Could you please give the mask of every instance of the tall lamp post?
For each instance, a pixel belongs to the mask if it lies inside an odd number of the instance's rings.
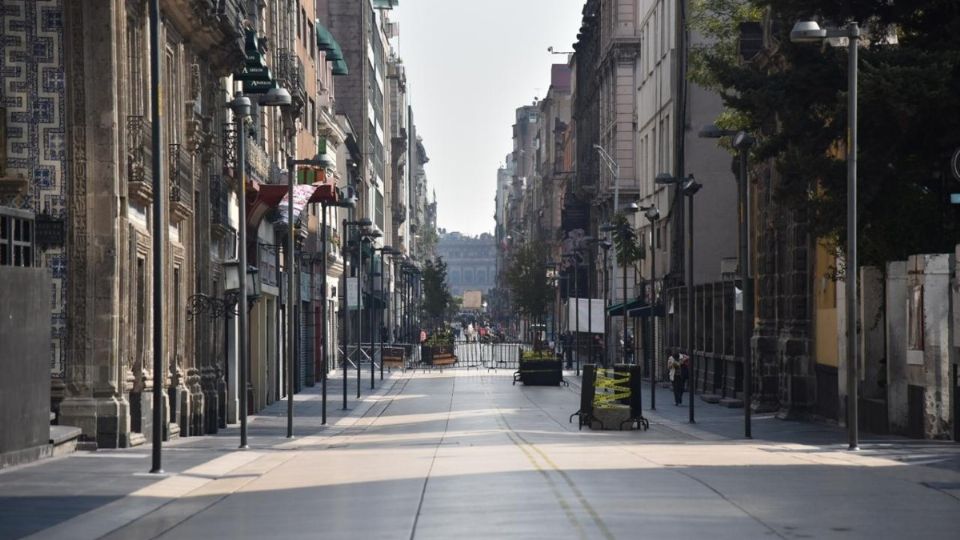
[[[606,346],[604,352],[604,363],[608,366],[611,362],[610,348],[607,337],[610,332],[610,317],[609,313],[610,303],[609,291],[610,287],[610,274],[608,266],[609,249],[614,245],[609,240],[605,238],[598,243],[603,252],[603,287],[604,309],[604,342]]]
[[[791,41],[798,43],[819,43],[828,38],[848,38],[848,88],[847,163],[847,237],[846,270],[847,366],[847,421],[849,450],[859,450],[858,417],[858,384],[859,380],[857,331],[858,325],[858,297],[857,210],[857,161],[858,139],[858,48],[861,34],[858,22],[850,21],[842,28],[821,28],[816,21],[803,21],[795,23],[790,35]]]
[[[383,334],[384,322],[388,317],[388,313],[384,316],[384,312],[389,307],[387,302],[388,296],[384,287],[384,277],[386,266],[386,257],[396,254],[390,245],[386,245],[373,251],[379,251],[381,255],[379,271],[377,273],[380,279],[380,290],[384,303],[383,309],[379,310],[380,315],[377,321],[377,334],[379,338],[380,362],[380,380],[383,381],[384,369],[384,343]]]
[[[742,290],[742,308],[743,328],[742,343],[744,370],[743,384],[744,406],[744,438],[752,438],[752,385],[753,381],[752,368],[752,341],[754,318],[754,302],[753,279],[750,264],[751,245],[750,240],[750,204],[747,169],[749,150],[755,142],[755,138],[745,131],[723,130],[710,123],[701,130],[699,136],[703,138],[719,138],[727,136],[731,137],[733,145],[738,151],[739,167],[738,186],[739,266]]]
[[[152,233],[153,275],[152,299],[153,323],[153,397],[152,464],[150,472],[157,474],[163,473],[161,456],[163,425],[162,406],[163,402],[164,348],[164,312],[162,279],[164,267],[164,258],[163,219],[166,214],[164,207],[163,172],[162,135],[163,118],[160,104],[161,80],[160,55],[160,13],[159,0],[150,0],[149,15],[149,25],[151,64],[152,151],[153,225]],[[245,105],[249,114],[249,99]]]
[[[329,354],[328,333],[327,293],[328,289],[327,278],[327,257],[329,240],[327,236],[328,222],[328,208],[333,207],[354,208],[356,200],[351,197],[341,199],[337,192],[333,201],[321,200],[321,247],[323,254],[321,261],[321,279],[323,284],[321,288],[321,353],[322,359],[321,363],[322,379],[322,425],[327,424],[327,387],[329,370],[328,363]],[[343,406],[346,407],[346,401]]]
[[[650,331],[648,335],[649,347],[644,347],[648,363],[649,374],[651,379],[651,410],[656,410],[657,357],[656,359],[657,303],[656,268],[656,226],[661,214],[656,206],[652,205],[643,208],[645,216],[651,225],[651,238],[650,242],[651,266],[650,283],[651,287],[649,327]]]
[[[613,214],[619,211],[619,185],[620,167],[616,160],[599,144],[594,144],[593,147],[598,154],[601,160],[611,173],[613,180],[614,189]],[[613,306],[615,298],[615,257],[609,261],[609,269],[611,285],[609,291],[610,296],[609,304]],[[611,345],[609,337],[613,335],[608,324],[605,329],[608,337],[606,350],[611,351],[615,348]],[[626,306],[626,290],[624,286],[623,295],[623,305]],[[603,226],[600,231],[604,231]]]
[[[251,114],[251,100],[241,92],[237,92],[233,100],[227,104],[236,118],[237,132],[237,169],[238,181],[238,263],[240,268],[249,268],[247,260],[246,170],[246,122]],[[248,343],[249,325],[249,307],[246,293],[241,295],[238,309],[239,363],[240,425],[240,449],[248,449],[247,402],[247,385],[249,378],[249,347]],[[264,106],[284,106],[291,104],[291,95],[283,88],[274,88],[260,98],[260,104]],[[245,272],[239,272],[238,291],[250,291]],[[157,125],[161,117],[155,116],[154,136],[156,141],[159,137]],[[155,191],[155,198],[163,198]],[[155,151],[154,160],[160,155]],[[159,49],[158,44],[150,50]],[[159,219],[157,212],[153,219]],[[157,81],[158,74],[152,80]]]
[[[679,184],[682,194],[688,198],[687,253],[687,276],[686,280],[687,298],[687,319],[688,351],[691,364],[689,386],[689,423],[695,423],[695,401],[694,397],[696,386],[696,360],[694,352],[695,343],[693,334],[694,328],[693,323],[694,301],[694,231],[693,227],[694,221],[694,196],[703,186],[697,182],[692,174],[687,177],[676,178],[668,173],[659,173],[655,179],[655,184]]]
[[[295,315],[297,300],[295,296],[295,288],[297,268],[295,255],[296,225],[294,218],[294,190],[297,167],[304,166],[321,167],[323,164],[318,155],[311,159],[287,159],[288,191],[287,195],[288,205],[288,240],[286,248],[287,270],[287,292],[286,296],[287,310],[286,346],[287,350],[287,438],[293,438],[293,419],[294,409],[293,405],[294,383],[293,373],[295,368],[294,350],[295,332]]]
[[[375,352],[374,348],[375,336],[374,318],[377,311],[373,305],[374,265],[374,255],[378,250],[375,246],[376,239],[384,235],[376,228],[364,234],[365,239],[371,244],[371,253],[370,268],[368,272],[368,287],[370,299],[370,304],[367,309],[368,321],[368,325],[371,345],[370,350],[370,387],[372,391],[375,387]],[[358,335],[358,341],[362,351],[362,340],[360,340]],[[359,396],[359,385],[358,387],[358,398]]]
[[[344,297],[346,301],[344,308],[345,317],[344,328],[344,350],[343,373],[343,409],[347,411],[348,375],[348,367],[350,355],[349,349],[350,345],[350,316],[349,287],[344,287]],[[359,230],[365,228],[372,226],[372,221],[367,218],[361,218],[357,220],[343,220],[343,228],[345,234],[350,230],[349,227],[356,227],[358,231],[357,238],[359,259],[356,273],[357,285],[357,302],[358,320],[361,316],[360,307],[362,303],[360,284],[362,277],[362,256],[361,237]],[[359,399],[360,355],[358,346],[357,363],[358,385],[358,397]]]

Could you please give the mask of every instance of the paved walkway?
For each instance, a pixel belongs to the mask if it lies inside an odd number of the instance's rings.
[[[316,388],[297,397],[298,438],[283,439],[285,405],[278,404],[252,422],[251,450],[235,452],[236,432],[180,441],[165,447],[165,479],[143,474],[149,466],[149,448],[79,454],[0,473],[0,538],[36,533],[39,538],[428,538],[738,538],[898,538],[922,534],[923,538],[956,538],[960,527],[960,473],[955,466],[960,448],[952,444],[910,443],[897,439],[869,440],[863,453],[843,451],[843,432],[835,428],[758,417],[753,441],[738,440],[742,412],[698,402],[698,425],[686,424],[686,411],[667,402],[649,416],[651,431],[602,432],[580,431],[567,420],[579,401],[575,377],[570,388],[513,387],[510,371],[448,370],[444,372],[395,374],[346,416],[331,418],[331,427],[320,427]],[[906,459],[920,453],[924,460]]]

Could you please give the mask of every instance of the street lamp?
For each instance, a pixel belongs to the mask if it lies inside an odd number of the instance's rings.
[[[656,337],[657,326],[656,322],[657,310],[656,263],[656,232],[657,222],[660,218],[660,212],[654,204],[643,208],[645,217],[651,223],[651,238],[650,242],[651,262],[651,275],[650,279],[651,291],[650,305],[651,309],[648,339],[651,346],[645,348],[649,372],[651,379],[651,410],[656,410],[656,398],[655,398],[657,378]]]
[[[162,474],[162,439],[163,427],[162,422],[164,358],[166,353],[164,349],[164,319],[163,284],[165,240],[163,219],[166,214],[163,180],[162,129],[163,124],[162,109],[160,104],[161,94],[160,35],[160,11],[159,0],[150,0],[149,11],[149,36],[150,44],[151,78],[152,150],[152,191],[153,195],[152,252],[153,260],[152,269],[153,359],[152,464],[150,473]],[[249,111],[249,100],[246,105]]]
[[[754,303],[753,280],[750,265],[751,248],[750,243],[750,214],[751,208],[749,195],[747,171],[749,149],[755,144],[755,138],[745,131],[722,130],[712,123],[701,129],[699,136],[703,138],[712,138],[731,137],[734,148],[738,149],[739,167],[738,187],[739,227],[739,258],[743,309],[742,307],[743,328],[742,343],[744,368],[744,428],[745,438],[752,438],[752,384],[753,380],[752,369],[752,341],[754,318]]]
[[[362,232],[361,246],[364,240],[371,245],[371,255],[370,268],[367,274],[368,280],[368,288],[370,299],[370,304],[367,308],[368,322],[368,328],[370,336],[371,345],[370,350],[370,387],[372,391],[375,387],[375,360],[374,339],[375,341],[374,317],[376,310],[373,305],[374,254],[378,250],[375,246],[375,240],[383,236],[382,232],[377,228],[373,226],[372,230]],[[360,340],[361,333],[358,333],[358,343],[362,351],[362,340]],[[361,329],[362,323],[358,322],[358,329]],[[358,364],[358,384],[359,382],[359,362]],[[359,384],[358,386],[358,399],[359,397]]]
[[[389,296],[384,286],[384,276],[386,268],[386,257],[390,257],[399,254],[391,246],[386,245],[374,251],[380,251],[381,255],[379,272],[380,282],[380,290],[384,305],[380,312],[380,316],[378,322],[378,329],[380,356],[380,380],[383,381],[384,361],[384,342],[383,331],[386,326],[384,323],[389,317],[389,313],[388,309],[389,305],[388,300]]]
[[[294,218],[294,188],[297,167],[302,166],[320,167],[322,165],[319,155],[311,159],[287,159],[288,240],[286,248],[287,253],[285,258],[287,275],[286,313],[287,317],[286,338],[287,370],[287,438],[293,438],[293,409],[294,379],[293,375],[295,367],[294,357],[295,325],[295,315],[297,300],[295,296],[295,286],[297,269],[295,252],[296,224]],[[281,90],[286,93],[287,105],[291,95],[284,89],[271,89],[267,96],[273,103],[280,104],[283,100],[279,98],[275,90]]]
[[[576,368],[578,377],[580,370],[580,343],[579,302],[580,294],[579,289],[578,268],[580,264],[579,256],[575,250],[573,253],[564,256],[564,259],[573,266],[574,274],[573,280],[574,294],[576,298],[575,313],[575,328],[576,330],[574,338],[575,345],[574,350],[576,357]],[[567,364],[567,370],[572,367],[571,363],[574,355],[571,355],[570,360]],[[568,307],[569,305],[570,297],[568,292]]]
[[[857,207],[858,95],[858,47],[861,33],[858,22],[851,21],[841,28],[821,28],[816,21],[802,21],[796,23],[790,34],[791,41],[798,43],[819,43],[828,38],[848,38],[848,87],[847,164],[847,224],[846,287],[847,373],[847,422],[849,445],[849,450],[859,450],[858,420],[858,345],[857,338],[858,316],[858,301],[857,278],[858,267],[857,248]]]
[[[343,410],[347,410],[348,365],[350,356],[349,350],[350,342],[350,316],[349,287],[344,287],[344,294],[345,302],[344,311],[345,315],[344,330],[344,348],[343,373]],[[357,242],[358,246],[359,264],[356,271],[357,287],[357,301],[358,321],[361,316],[360,307],[362,303],[360,284],[362,268],[362,251],[360,235],[358,233]],[[345,235],[349,238],[349,227],[356,227],[358,230],[372,226],[372,221],[367,218],[361,218],[357,220],[343,220],[343,228]],[[358,382],[359,383],[360,355],[358,346],[357,362]],[[358,398],[359,396],[359,385],[358,387]]]
[[[598,243],[603,252],[603,287],[604,309],[604,341],[605,345],[604,356],[604,363],[608,366],[611,362],[611,347],[609,346],[610,324],[610,320],[609,309],[611,304],[609,295],[610,287],[610,274],[608,266],[608,253],[613,243],[605,238]]]
[[[689,398],[689,423],[695,423],[695,398],[696,360],[694,352],[693,322],[694,302],[694,268],[693,264],[694,258],[694,231],[693,227],[694,217],[694,196],[703,186],[697,182],[692,174],[687,177],[676,178],[668,173],[659,173],[655,179],[655,184],[675,184],[680,186],[681,193],[688,198],[687,269],[687,319],[688,351],[691,364],[690,371]]]
[[[338,190],[334,195],[333,200],[321,199],[320,203],[322,212],[321,225],[321,246],[323,253],[321,260],[322,287],[321,292],[321,327],[322,383],[322,426],[327,423],[327,402],[328,362],[329,352],[328,337],[327,292],[328,288],[327,277],[327,260],[328,246],[327,227],[328,207],[334,207],[355,208],[356,199],[352,197],[341,198]],[[346,406],[346,400],[344,400],[344,409]]]
[[[592,330],[592,304],[593,284],[595,280],[594,269],[594,252],[591,246],[599,241],[596,238],[588,236],[580,239],[581,246],[576,249],[578,253],[587,252],[588,260],[588,299],[588,313],[587,317],[588,337],[588,349],[589,353],[588,358],[589,363],[593,363],[595,354],[594,338]],[[578,309],[579,307],[579,298],[578,300]]]

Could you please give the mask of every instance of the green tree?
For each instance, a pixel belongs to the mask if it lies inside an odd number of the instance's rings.
[[[554,286],[548,281],[546,272],[548,255],[548,248],[543,242],[532,242],[518,246],[510,258],[505,276],[512,296],[514,306],[521,314],[536,320],[540,320],[546,315],[548,308],[554,297]]]
[[[623,213],[617,213],[613,219],[612,224],[615,228],[612,234],[612,238],[616,255],[616,261],[619,266],[632,266],[645,258],[645,249],[642,241],[638,236]]]
[[[835,241],[839,248],[845,248],[846,178],[843,142],[847,125],[847,54],[845,49],[791,43],[788,35],[794,23],[814,15],[825,22],[859,20],[868,40],[861,50],[860,77],[859,221],[862,264],[878,264],[914,253],[948,251],[957,240],[958,222],[948,194],[960,188],[950,176],[950,155],[960,144],[960,4],[954,0],[743,0],[695,0],[691,7],[691,26],[714,41],[691,51],[690,79],[719,92],[728,110],[721,122],[727,129],[746,129],[758,136],[758,145],[753,149],[752,162],[772,160],[781,179],[774,197],[807,218],[813,235]],[[767,49],[749,63],[741,63],[737,54],[738,22],[765,20],[770,31]],[[889,43],[888,36],[896,37],[896,44]]]
[[[444,317],[453,300],[447,285],[447,263],[439,256],[435,260],[427,260],[424,267],[423,274],[424,299],[423,310],[428,319],[435,327],[441,325]]]

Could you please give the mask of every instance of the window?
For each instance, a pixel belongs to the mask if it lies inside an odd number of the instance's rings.
[[[181,304],[180,300],[181,280],[181,268],[178,266],[174,268],[173,309],[173,332],[172,355],[175,363],[179,350],[179,345],[181,341]]]
[[[147,301],[146,296],[145,261],[144,257],[137,257],[136,264],[136,300],[136,335],[135,352],[136,358],[142,362],[144,361],[145,347],[146,318],[146,309]]]
[[[908,349],[921,351],[924,350],[924,344],[923,289],[922,285],[914,285],[909,288],[908,303]]]
[[[143,103],[143,50],[141,18],[133,17],[128,17],[126,31],[127,67],[127,110],[129,115],[134,116],[144,115]]]
[[[308,25],[306,11],[301,6],[301,17],[303,28],[303,37],[305,44],[310,42],[310,35],[307,31],[307,23]],[[298,36],[300,31],[298,27]],[[310,26],[312,29],[312,24]]]
[[[316,40],[312,40],[308,37],[306,40],[306,45],[310,52],[311,59],[315,59],[316,51]],[[308,22],[307,25],[308,31],[306,36],[314,35],[314,27],[312,23]]]
[[[302,9],[301,7],[301,11],[297,11],[296,16],[296,26],[297,38],[300,39],[302,38],[302,32],[301,28],[302,22],[301,13]]]
[[[8,213],[0,213],[0,266],[9,266],[30,267],[34,266],[33,257],[34,253],[33,238],[33,221],[29,214],[15,211]]]

